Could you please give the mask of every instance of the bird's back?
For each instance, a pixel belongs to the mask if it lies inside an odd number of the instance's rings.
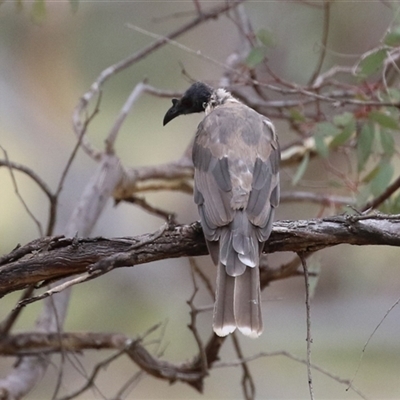
[[[257,338],[262,332],[259,261],[263,245],[270,235],[275,208],[279,201],[279,180],[278,176],[279,156],[279,148],[273,125],[270,120],[235,99],[229,92],[222,88],[214,89],[204,83],[196,82],[184,94],[181,99],[172,99],[173,104],[164,117],[163,125],[180,115],[205,111],[206,116],[199,125],[193,147],[194,179],[194,198],[198,208],[204,234],[211,257],[217,268],[217,283],[213,322],[213,328],[217,335],[226,336],[237,328],[246,335]]]
[[[264,227],[272,207],[277,207],[279,200],[278,180],[279,152],[278,144],[272,123],[265,117],[243,104],[236,101],[218,106],[208,114],[198,126],[193,152],[194,165],[197,170],[195,180],[196,188],[204,197],[204,204],[208,215],[212,212],[211,208],[215,207],[214,213],[220,212],[223,218],[218,221],[218,225],[223,222],[227,223],[232,221],[236,210],[245,209],[249,219],[255,226]],[[216,190],[211,192],[205,189],[204,185],[210,185]],[[265,200],[265,205],[260,203]]]

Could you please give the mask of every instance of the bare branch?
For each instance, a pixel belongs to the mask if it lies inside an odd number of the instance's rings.
[[[389,185],[385,191],[382,194],[368,202],[361,209],[362,212],[365,211],[372,209],[375,209],[380,206],[383,202],[390,198],[391,195],[400,188],[400,175],[393,183]]]
[[[88,390],[92,388],[97,377],[101,370],[120,357],[125,353],[125,349],[122,349],[115,354],[105,359],[96,365],[91,374],[85,383],[82,387],[71,394],[63,397],[58,400],[70,400],[78,396]]]
[[[355,201],[352,197],[331,195],[323,193],[319,193],[296,191],[292,191],[290,192],[285,192],[281,193],[281,203],[290,202],[308,202],[320,204],[326,206],[334,206],[338,207],[341,206],[354,205]]]
[[[324,13],[323,30],[321,44],[321,50],[319,59],[316,68],[311,77],[308,83],[309,86],[313,85],[313,84],[319,75],[326,55],[327,44],[329,31],[330,15],[330,0],[324,0]]]
[[[262,357],[270,357],[283,356],[302,364],[307,365],[307,360],[296,356],[286,351],[275,351],[273,352],[261,352],[255,355],[247,357],[241,361],[241,359],[233,361],[227,362],[218,362],[214,364],[214,368],[218,368],[235,367],[242,364],[244,361],[249,362],[258,359]],[[341,384],[348,385],[350,389],[359,395],[362,399],[368,400],[367,396],[366,396],[347,379],[342,378],[339,376],[333,374],[329,371],[315,364],[311,364],[311,368],[331,378]]]
[[[353,376],[349,381],[348,389],[350,388],[355,378],[356,377],[361,366],[362,361],[367,348],[371,340],[377,331],[394,308],[398,306],[400,303],[400,298],[398,298],[390,307],[374,329],[373,331],[369,336],[367,340],[362,349],[360,358],[357,367]]]
[[[1,145],[0,147],[3,152],[5,159],[5,163],[8,167],[16,196],[17,196],[24,208],[27,213],[34,222],[38,229],[40,236],[43,236],[43,232],[42,225],[29,208],[19,191],[18,186],[13,170],[14,169],[11,165],[6,151]],[[33,180],[32,170],[29,174],[26,167],[24,172],[26,172]],[[42,183],[39,186],[43,189],[44,182],[34,179],[37,183],[40,182]],[[46,195],[48,193],[45,191]]]
[[[214,301],[215,295],[215,291],[210,280],[201,269],[195,261],[194,257],[189,257],[189,261],[192,269],[200,278],[207,290],[212,300],[213,299]]]
[[[192,195],[192,186],[189,182],[193,177],[193,165],[191,159],[185,154],[180,160],[160,165],[136,168],[126,168],[120,181],[114,191],[113,195],[116,201],[122,200],[130,197],[139,192],[161,190],[178,190]]]
[[[140,368],[149,374],[160,379],[167,380],[171,383],[177,381],[181,381],[186,383],[193,387],[201,393],[203,388],[203,379],[204,377],[202,371],[194,368],[192,363],[177,365],[164,361],[162,361],[153,356],[142,346],[140,346],[140,341],[136,339],[127,349],[127,354]]]
[[[1,160],[0,158],[0,167],[7,167],[21,172],[25,174],[33,180],[40,188],[45,194],[48,198],[50,202],[51,202],[54,196],[51,190],[44,180],[32,170],[32,169],[21,164],[16,163],[12,161],[11,162],[8,158],[5,160]]]
[[[83,137],[86,132],[87,128],[89,124],[97,114],[98,114],[102,96],[102,92],[99,92],[99,94],[95,108],[92,113],[88,116],[84,122],[82,129],[74,148],[70,155],[70,156],[62,173],[56,192],[55,196],[57,199],[63,188],[64,183],[70,169],[78,151],[83,139]],[[48,235],[52,234],[53,227],[55,223],[55,216],[54,221],[52,226],[48,228],[49,232]]]
[[[194,302],[195,297],[199,289],[197,285],[195,273],[195,267],[196,263],[192,256],[189,259],[191,266],[191,274],[194,287],[193,294],[187,302],[190,308],[190,324],[188,325],[189,329],[193,332],[193,335],[196,341],[199,351],[200,366],[203,376],[207,376],[207,367],[208,369],[207,358],[204,346],[196,325],[197,319],[198,309],[195,307]],[[198,269],[197,265],[196,267],[197,271]]]
[[[0,337],[4,337],[8,335],[11,330],[12,326],[14,325],[18,318],[20,314],[22,309],[13,309],[9,314],[1,323],[0,326]],[[23,301],[31,297],[34,291],[34,286],[31,286],[26,289],[23,292],[19,300],[19,302]]]
[[[306,301],[305,299],[306,307],[306,312],[307,334],[306,340],[307,342],[307,367],[308,383],[310,395],[311,400],[314,400],[314,396],[312,376],[311,367],[311,345],[313,340],[311,333],[311,322],[310,299],[310,293],[309,276],[308,269],[304,253],[297,253],[300,259],[303,267],[305,283]]]
[[[176,214],[172,212],[169,212],[153,206],[148,203],[144,198],[141,198],[134,196],[130,197],[127,197],[122,200],[123,201],[136,205],[137,205],[149,213],[158,217],[162,218],[167,222],[170,224],[175,225],[176,223]],[[120,202],[118,201],[115,203],[117,204]]]
[[[207,249],[199,222],[188,225],[178,225],[165,231],[156,238],[150,234],[140,236],[111,239],[101,238],[45,238],[41,241],[27,244],[28,249],[34,248],[39,249],[31,253],[25,250],[25,246],[15,251],[13,257],[4,256],[0,269],[0,296],[43,281],[59,279],[76,274],[86,273],[88,269],[107,271],[117,268],[142,264],[163,259],[207,254]],[[341,244],[366,245],[381,245],[400,246],[400,215],[373,215],[337,216],[328,218],[294,221],[279,221],[275,223],[270,239],[264,246],[264,252],[270,253],[279,251],[310,252]]]
[[[256,391],[254,381],[252,376],[248,365],[243,354],[236,332],[234,332],[231,336],[233,342],[234,348],[239,359],[242,360],[241,366],[242,368],[242,389],[245,400],[255,400]]]
[[[106,152],[109,154],[114,154],[114,144],[122,125],[132,108],[134,103],[136,102],[145,90],[145,83],[138,83],[134,89],[128,97],[112,127],[105,141],[106,145]]]
[[[27,355],[44,354],[60,352],[62,350],[68,352],[77,352],[90,349],[122,349],[130,339],[123,334],[111,333],[74,332],[64,333],[54,333],[26,332],[2,337],[0,341],[0,354],[3,356],[18,356]]]

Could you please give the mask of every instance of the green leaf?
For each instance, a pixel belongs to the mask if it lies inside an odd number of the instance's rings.
[[[361,171],[364,167],[370,156],[375,133],[371,125],[372,124],[364,124],[359,135],[357,145],[358,170]]]
[[[363,183],[370,183],[375,177],[378,173],[380,168],[380,165],[378,165],[374,167],[362,180]]]
[[[388,115],[382,112],[374,110],[369,113],[368,118],[372,121],[377,123],[383,127],[390,129],[397,130],[399,129],[399,125],[398,123],[395,119]]]
[[[394,199],[392,203],[390,212],[394,214],[399,214],[400,212],[400,194],[394,198]]]
[[[380,49],[364,57],[360,62],[358,66],[358,76],[362,78],[366,78],[377,71],[381,68],[385,59],[387,55],[387,49]]]
[[[32,19],[34,23],[39,24],[43,23],[46,17],[46,13],[45,0],[35,0],[32,7],[31,14]]]
[[[302,113],[300,112],[298,108],[292,108],[289,110],[290,116],[290,118],[295,122],[304,122],[306,119]]]
[[[369,186],[365,186],[361,188],[362,189],[358,192],[357,197],[356,204],[356,208],[358,208],[366,204],[368,200],[370,197],[370,188]]]
[[[395,88],[387,88],[387,92],[389,97],[388,101],[399,102],[400,100],[400,90]]]
[[[382,203],[378,206],[378,210],[383,213],[388,214],[392,214],[392,202],[390,201],[390,197],[389,199],[387,199]]]
[[[384,39],[384,44],[385,44],[392,47],[396,47],[400,45],[400,26],[396,26],[392,31],[387,33],[386,37]]]
[[[349,123],[354,122],[354,118],[353,114],[348,112],[344,112],[344,113],[337,115],[336,114],[333,118],[333,122],[336,126],[343,127],[344,127],[349,124]]]
[[[385,130],[381,130],[380,135],[380,142],[385,156],[389,158],[394,154],[395,148],[395,142],[393,137],[391,133]]]
[[[380,164],[378,172],[370,184],[372,195],[377,196],[381,194],[385,191],[389,184],[393,176],[394,170],[393,166],[389,162],[384,162]]]
[[[262,28],[257,32],[256,36],[264,46],[269,47],[271,47],[275,45],[275,41],[272,32],[264,28]]]
[[[79,4],[79,0],[69,0],[70,6],[72,13],[76,13],[78,10]]]
[[[316,132],[314,135],[316,150],[322,158],[327,158],[329,154],[329,148],[326,139],[327,137],[336,136],[340,131],[336,126],[329,122],[323,122],[316,124]]]
[[[328,157],[329,153],[329,148],[325,140],[325,137],[321,135],[317,134],[314,136],[316,150],[321,157],[326,158]]]
[[[353,118],[352,120],[350,120],[339,134],[335,136],[333,140],[331,141],[330,146],[333,149],[341,145],[342,145],[348,141],[355,131],[356,127],[356,124]]]
[[[292,180],[292,183],[295,187],[300,180],[304,175],[309,163],[309,153],[306,153],[301,162]]]
[[[316,130],[319,135],[326,137],[331,136],[335,136],[341,131],[335,125],[329,122],[323,122],[316,124]]]
[[[253,68],[259,64],[264,60],[265,54],[265,48],[263,47],[254,47],[250,52],[246,60],[246,63],[249,68]]]

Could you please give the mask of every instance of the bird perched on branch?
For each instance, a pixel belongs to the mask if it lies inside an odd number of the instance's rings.
[[[279,203],[280,192],[279,185],[279,172],[280,150],[274,127],[270,120],[234,98],[229,92],[221,88],[215,89],[201,82],[196,82],[186,91],[181,99],[172,99],[173,104],[164,117],[164,126],[178,115],[205,112],[205,117],[198,126],[192,154],[195,171],[194,176],[194,199],[198,207],[201,223],[211,258],[218,268],[217,275],[216,296],[213,319],[213,329],[218,336],[226,336],[237,328],[244,334],[253,337],[258,337],[263,331],[261,311],[259,262],[264,243],[270,237],[275,209]]]

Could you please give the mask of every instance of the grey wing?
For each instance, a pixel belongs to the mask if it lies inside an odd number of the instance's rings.
[[[270,235],[274,218],[275,208],[278,206],[280,197],[279,174],[280,151],[278,142],[275,134],[273,125],[268,120],[264,120],[264,133],[261,139],[258,147],[257,156],[254,167],[253,176],[252,188],[246,210],[251,223],[257,227],[257,237],[260,242],[266,241]]]
[[[228,224],[233,220],[234,212],[230,205],[232,187],[229,172],[227,157],[223,154],[222,147],[218,156],[214,155],[216,151],[214,145],[214,154],[211,152],[210,148],[206,146],[204,141],[199,142],[198,138],[202,135],[208,134],[203,129],[203,125],[200,123],[193,148],[193,161],[195,169],[194,184],[194,198],[195,202],[198,206],[201,222],[206,240],[214,263],[218,265],[219,251],[219,246],[212,242],[218,240],[220,235],[219,228]]]

